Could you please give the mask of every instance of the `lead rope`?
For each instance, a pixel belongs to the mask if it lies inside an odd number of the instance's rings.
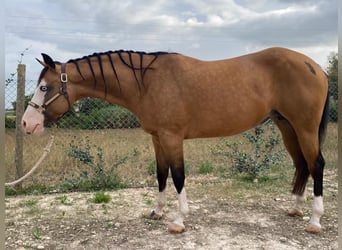
[[[17,184],[21,182],[31,175],[38,167],[41,163],[46,157],[48,153],[49,153],[54,140],[54,136],[52,135],[49,140],[47,144],[43,150],[44,151],[42,155],[37,162],[32,168],[32,169],[23,176],[17,180],[16,180],[12,182],[5,183],[5,186],[12,186]]]

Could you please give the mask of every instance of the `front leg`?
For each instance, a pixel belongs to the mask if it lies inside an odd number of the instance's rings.
[[[168,174],[169,172],[169,167],[167,163],[166,162],[164,154],[160,144],[159,139],[156,135],[152,137],[156,157],[157,169],[157,177],[159,189],[159,192],[157,198],[157,205],[156,209],[152,210],[150,214],[149,215],[151,219],[157,220],[162,218],[163,214],[163,210],[166,204],[166,192],[165,192]]]
[[[158,178],[159,191],[157,197],[157,205],[156,209],[152,210],[150,214],[150,218],[154,220],[157,220],[161,219],[163,215],[163,211],[166,204],[167,199],[166,198],[166,182],[168,174],[167,173],[159,174],[161,173],[157,174]]]
[[[176,135],[162,134],[163,135],[158,137],[154,136],[153,138],[153,142],[156,154],[157,162],[157,175],[159,186],[158,204],[157,209],[153,210],[150,216],[155,219],[159,219],[162,215],[164,206],[166,202],[165,193],[166,182],[168,174],[169,168],[171,168],[172,178],[178,194],[179,209],[177,216],[173,222],[169,224],[169,231],[172,233],[181,233],[185,231],[185,227],[183,222],[185,216],[189,210],[187,202],[186,193],[184,187],[184,182],[185,178],[184,171],[183,148],[183,138],[181,138]]]
[[[181,233],[185,231],[185,226],[183,222],[185,217],[189,211],[186,194],[184,186],[185,178],[184,168],[183,149],[183,140],[177,140],[176,136],[172,137],[168,137],[166,142],[164,142],[164,150],[166,157],[167,161],[170,165],[173,182],[175,187],[178,194],[178,212],[173,222],[169,224],[169,229],[168,227],[169,232],[174,233]]]
[[[306,198],[306,192],[304,191],[302,195],[296,195],[296,198],[295,203],[292,208],[291,207],[288,211],[288,215],[291,216],[298,216],[302,217],[303,215],[303,206],[305,202]]]
[[[172,223],[169,223],[169,227],[168,228],[169,232],[174,233],[181,233],[185,231],[184,219],[187,214],[188,214],[189,210],[187,202],[186,194],[184,186],[179,194],[178,193],[179,210],[177,214],[177,216]]]

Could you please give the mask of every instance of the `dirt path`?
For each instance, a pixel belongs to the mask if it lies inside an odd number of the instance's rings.
[[[326,190],[328,194],[325,203],[325,214],[322,220],[323,232],[317,235],[311,235],[303,232],[310,212],[311,202],[306,205],[305,216],[301,218],[292,218],[287,216],[285,212],[292,202],[292,197],[286,194],[251,197],[247,192],[241,193],[240,198],[234,197],[226,193],[228,183],[210,184],[203,185],[196,181],[189,180],[187,189],[189,201],[190,213],[185,222],[187,228],[186,232],[180,235],[175,235],[167,233],[167,223],[172,220],[173,212],[177,206],[174,188],[168,188],[168,203],[166,213],[166,217],[159,221],[152,221],[143,217],[144,212],[152,208],[155,201],[156,188],[147,188],[129,189],[107,192],[113,199],[107,204],[96,204],[90,201],[95,193],[78,193],[56,194],[37,196],[25,196],[6,199],[6,249],[181,249],[298,249],[337,249],[337,200],[332,194],[337,192],[337,186]]]

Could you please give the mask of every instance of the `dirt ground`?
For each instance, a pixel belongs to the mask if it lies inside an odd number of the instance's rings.
[[[174,189],[170,184],[168,190],[168,203],[165,216],[162,220],[156,221],[149,220],[142,215],[154,206],[157,187],[123,189],[115,191],[107,192],[113,199],[108,203],[95,204],[91,200],[95,193],[74,193],[24,196],[6,199],[6,249],[184,249],[281,249],[337,249],[337,186],[331,185],[326,188],[325,213],[321,220],[323,231],[317,235],[309,234],[303,231],[311,213],[311,202],[309,198],[306,205],[303,218],[296,218],[288,217],[285,211],[294,201],[290,194],[258,194],[244,190],[238,195],[229,193],[229,180],[221,181],[216,180],[203,182],[197,178],[187,178],[187,194],[189,202],[190,212],[185,221],[186,231],[181,235],[170,234],[167,230],[167,225],[172,219],[177,206],[177,198]]]

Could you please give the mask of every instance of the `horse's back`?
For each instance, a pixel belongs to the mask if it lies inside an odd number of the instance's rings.
[[[153,99],[156,103],[147,105],[156,122],[162,127],[171,127],[176,130],[182,130],[185,138],[221,136],[226,136],[239,133],[253,127],[268,117],[272,111],[276,110],[284,116],[289,118],[305,110],[318,113],[314,111],[326,98],[321,98],[322,94],[327,92],[326,77],[318,65],[311,59],[297,52],[281,48],[271,48],[259,52],[230,59],[211,61],[203,61],[181,55],[173,55],[164,58],[162,63],[164,71],[159,72],[164,75],[156,76],[153,91]],[[157,110],[150,110],[153,105]]]

